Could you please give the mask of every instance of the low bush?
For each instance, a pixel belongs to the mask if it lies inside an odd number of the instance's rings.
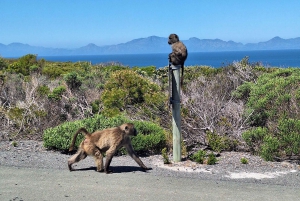
[[[3,70],[5,70],[8,66],[7,62],[4,58],[0,57],[0,71]]]
[[[249,130],[243,133],[243,137],[252,152],[259,155],[267,161],[280,160],[287,158],[291,156],[300,154],[300,120],[290,119],[280,119],[278,125],[278,131],[271,132],[266,128],[262,128],[260,127]]]
[[[264,127],[256,127],[258,128],[253,128],[246,131],[242,134],[242,136],[246,143],[249,147],[252,154],[259,154],[261,145],[262,145],[264,139],[268,134],[268,129]]]
[[[290,69],[279,69],[271,73],[266,73],[260,76],[255,84],[253,82],[250,88],[250,95],[247,104],[248,108],[249,108],[253,111],[253,115],[250,117],[251,125],[255,127],[262,126],[267,126],[267,122],[276,122],[271,124],[275,126],[275,128],[268,128],[275,131],[278,120],[283,117],[294,118],[300,118],[299,112],[300,106],[297,102],[297,90],[299,90],[300,82],[300,71],[297,69],[288,68]],[[243,88],[243,85],[238,88]],[[246,85],[250,85],[247,82]],[[245,87],[249,89],[249,86]]]
[[[244,164],[248,164],[248,160],[246,158],[242,157],[240,160],[241,163]]]
[[[198,163],[203,164],[207,153],[205,153],[207,152],[203,150],[199,150],[190,157],[192,161],[194,161]]]
[[[212,133],[208,132],[207,136],[208,140],[208,144],[212,149],[213,151],[220,152],[229,148],[230,147],[229,144],[229,140],[224,136],[220,136],[214,133]]]
[[[37,64],[38,64],[37,60],[37,56],[32,54],[29,54],[22,57],[21,57],[14,62],[8,65],[8,71],[15,73],[19,73],[25,76],[29,75],[31,70],[34,68],[31,66],[36,66],[34,67],[35,69],[39,68]]]
[[[296,68],[289,68],[285,69],[277,69],[264,74],[258,78],[256,83],[248,83],[239,87],[239,91],[246,95],[249,94],[247,105],[246,116],[249,116],[250,125],[254,127],[243,133],[243,137],[253,154],[257,154],[269,161],[276,160],[282,160],[293,155],[299,155],[300,139],[300,125],[299,121],[300,117],[299,113],[300,107],[298,94],[300,89],[300,71]]]
[[[134,105],[136,107],[146,105],[149,106],[143,111],[146,112],[147,108],[150,107],[155,110],[159,111],[164,109],[165,94],[161,93],[159,86],[147,79],[139,75],[135,71],[129,70],[123,70],[112,73],[111,77],[105,85],[105,89],[101,97],[104,107],[104,114],[111,117],[119,114],[127,108]],[[153,113],[153,111],[150,112]]]
[[[76,72],[71,72],[67,74],[64,77],[65,80],[68,86],[71,90],[76,89],[78,89],[82,84],[81,78],[79,76]]]
[[[154,66],[148,66],[146,67],[134,67],[131,69],[135,71],[139,74],[145,74],[150,77],[154,75],[156,70],[156,67]]]
[[[216,164],[217,160],[217,159],[214,153],[210,152],[212,153],[207,154],[207,152],[203,150],[199,150],[191,156],[190,157],[191,160],[201,164],[204,164],[205,163],[209,165],[213,165]]]
[[[133,147],[136,152],[148,154],[149,153],[159,153],[164,146],[166,145],[165,140],[165,132],[162,128],[155,124],[150,122],[144,121],[131,121],[123,116],[118,116],[111,118],[107,118],[101,115],[95,115],[94,117],[85,119],[72,122],[67,122],[56,127],[45,130],[43,136],[44,146],[47,148],[62,150],[67,150],[69,147],[74,134],[79,128],[84,127],[90,132],[93,132],[97,130],[102,130],[106,128],[115,127],[121,125],[121,124],[130,122],[134,123],[135,127],[138,131],[138,135],[132,138],[132,143]],[[78,135],[75,145],[78,146],[84,137],[83,135]]]
[[[170,162],[169,157],[167,152],[167,148],[163,148],[162,151],[162,155],[164,164],[170,164]]]
[[[209,153],[211,154],[208,154],[207,160],[207,164],[210,165],[215,165],[218,160],[217,159],[214,153]]]
[[[37,90],[37,94],[40,96],[47,96],[50,92],[50,91],[49,87],[45,85],[42,85],[38,87]]]
[[[70,62],[45,62],[44,66],[42,70],[42,74],[47,76],[53,79],[57,78],[61,76],[66,75],[70,73],[75,72],[81,74],[87,73],[86,72],[86,70],[88,70],[90,66],[87,62],[74,62],[76,63]]]
[[[55,100],[57,101],[61,99],[63,94],[66,90],[67,89],[63,86],[58,86],[60,87],[57,87],[53,89],[52,93],[48,94],[48,98],[51,99]]]

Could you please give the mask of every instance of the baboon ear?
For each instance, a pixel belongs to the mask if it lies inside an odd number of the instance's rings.
[[[128,126],[125,126],[125,130],[128,130]]]

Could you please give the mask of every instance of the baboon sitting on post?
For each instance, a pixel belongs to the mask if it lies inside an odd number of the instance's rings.
[[[183,83],[184,67],[184,63],[188,55],[187,49],[185,45],[180,41],[178,35],[176,34],[171,34],[169,35],[168,44],[172,46],[172,51],[169,55],[169,62],[173,64],[174,65],[180,65],[181,67],[181,86],[181,88]]]
[[[127,123],[117,127],[111,128],[100,131],[97,131],[93,133],[89,133],[85,128],[81,128],[74,134],[72,142],[69,151],[72,151],[76,140],[77,135],[82,132],[85,134],[85,139],[81,143],[76,154],[71,157],[68,161],[68,166],[70,171],[73,171],[72,164],[84,159],[89,155],[94,156],[98,172],[113,173],[109,168],[112,159],[117,150],[122,147],[125,147],[128,153],[138,164],[144,171],[150,169],[146,167],[140,159],[135,153],[133,149],[131,141],[130,136],[136,136],[137,132],[133,124]],[[106,153],[106,159],[105,166],[103,169],[103,154]]]

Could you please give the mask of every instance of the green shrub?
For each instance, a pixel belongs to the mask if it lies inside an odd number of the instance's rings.
[[[248,160],[247,159],[243,157],[244,158],[241,158],[240,162],[243,164],[248,164]]]
[[[5,70],[8,66],[7,62],[4,58],[0,57],[0,71],[3,70]]]
[[[150,77],[153,76],[156,70],[156,67],[154,66],[149,66],[145,67],[134,67],[131,69],[135,71],[139,73],[137,74],[143,74],[139,72],[142,72],[146,74],[146,75]]]
[[[215,165],[217,161],[217,159],[214,153],[210,153],[209,155],[208,153],[207,164],[210,165]]]
[[[37,72],[38,71],[40,67],[36,64],[31,66],[30,65],[29,70],[31,72]]]
[[[32,54],[28,54],[22,57],[21,57],[14,62],[8,65],[8,71],[10,71],[14,73],[19,73],[25,76],[29,75],[31,70],[32,65],[33,66],[37,66],[38,69],[38,67],[37,56]]]
[[[66,88],[64,86],[60,86],[58,87],[53,89],[52,93],[48,94],[48,98],[51,99],[58,101],[59,100],[62,98],[62,94],[66,91]]]
[[[112,116],[116,115],[125,110],[127,106],[140,106],[145,105],[152,106],[153,109],[158,110],[162,110],[164,106],[165,96],[160,90],[159,86],[145,78],[139,75],[135,72],[131,70],[124,70],[120,71],[117,71],[111,74],[111,77],[105,85],[105,89],[101,97],[104,107],[104,114],[108,116]]]
[[[212,149],[213,150],[217,152],[222,152],[220,151],[225,150],[229,148],[229,143],[227,138],[223,136],[220,136],[214,133],[208,132],[207,136],[208,140],[208,143],[209,145]]]
[[[118,116],[111,118],[107,118],[101,115],[96,115],[92,118],[88,118],[83,120],[71,122],[67,122],[56,127],[45,130],[43,135],[44,147],[49,148],[63,150],[67,150],[74,135],[79,128],[84,127],[90,132],[93,132],[97,130],[102,130],[106,128],[115,127],[121,125],[121,124],[130,122],[134,123],[135,127],[138,131],[138,135],[132,138],[132,144],[136,152],[143,153],[159,153],[165,145],[165,137],[164,130],[156,124],[150,122],[144,121],[131,121],[123,116]],[[84,137],[83,135],[78,135],[75,145],[78,146]]]
[[[247,103],[246,116],[250,115],[250,124],[253,128],[243,133],[242,137],[250,148],[253,153],[258,154],[266,160],[282,159],[291,155],[295,155],[299,154],[300,140],[299,134],[300,132],[299,125],[300,113],[299,115],[300,103],[299,105],[300,71],[298,68],[288,68],[284,69],[274,69],[261,75],[256,82],[251,84],[247,83],[239,87],[236,93],[240,93],[241,96],[250,94]]]
[[[86,73],[85,71],[88,69],[84,63],[85,62],[75,62],[77,63],[69,62],[46,62],[42,70],[42,74],[45,75],[49,76],[51,78],[55,78],[74,72],[81,74]]]
[[[299,109],[299,105],[294,105],[290,102],[297,102],[297,90],[299,90],[300,84],[300,70],[296,68],[295,69],[289,68],[287,69],[279,69],[273,72],[264,74],[259,77],[256,84],[251,85],[251,90],[249,98],[247,104],[248,107],[253,110],[253,115],[250,117],[251,125],[255,127],[262,126],[266,126],[267,122],[277,122],[280,118],[284,117],[293,118],[300,118],[299,113],[297,113],[295,109]],[[268,129],[274,130],[277,128],[273,127]]]
[[[48,86],[44,85],[40,86],[37,88],[37,92],[39,96],[47,96],[49,94],[50,90]]]
[[[127,70],[130,68],[125,66],[119,65],[109,65],[107,66],[106,66],[100,69],[103,70],[105,72],[114,72],[123,70]]]
[[[297,120],[289,118],[290,119],[282,119],[279,121],[278,128],[278,135],[277,135],[280,140],[280,145],[283,149],[284,153],[287,155],[299,155],[300,153],[300,121],[298,118]]]
[[[278,139],[270,135],[266,135],[268,136],[265,136],[262,144],[260,148],[260,156],[267,161],[273,161],[275,156],[279,157],[278,156],[280,145]]]
[[[300,120],[290,119],[280,119],[278,125],[278,130],[271,133],[267,128],[262,128],[260,127],[249,130],[243,133],[242,136],[253,153],[258,154],[263,158],[268,161],[272,161],[276,158],[284,158],[287,156],[295,155],[299,155],[300,151]]]
[[[242,134],[242,137],[245,141],[248,146],[249,146],[250,150],[253,154],[257,154],[260,152],[260,148],[264,140],[264,139],[268,134],[268,129],[266,128],[260,127],[256,127],[258,128],[253,128],[246,131]]]
[[[138,134],[136,137],[132,138],[132,144],[134,148],[135,151],[144,153],[159,154],[162,149],[162,148],[166,146],[166,135],[164,130],[159,126],[151,122],[145,121],[133,121],[134,125],[138,132]]]
[[[97,114],[98,113],[100,109],[99,104],[100,104],[100,100],[95,100],[95,101],[91,103],[92,111],[93,114]]]
[[[202,150],[199,150],[190,157],[192,161],[194,161],[198,163],[203,164],[206,156],[206,151]]]
[[[78,89],[82,84],[81,78],[79,76],[76,72],[71,72],[67,74],[64,77],[65,80],[68,86],[71,90],[76,89]]]
[[[13,147],[17,147],[18,145],[19,144],[15,141],[13,141],[12,144]]]
[[[162,151],[162,155],[164,164],[170,164],[170,162],[169,157],[167,152],[167,148],[163,148]]]
[[[233,96],[239,99],[243,99],[247,100],[249,98],[251,90],[251,86],[254,84],[250,82],[244,82],[242,85],[238,86],[236,90],[232,93]]]

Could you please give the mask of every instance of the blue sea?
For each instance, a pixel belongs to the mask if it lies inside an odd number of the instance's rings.
[[[239,61],[248,56],[250,62],[261,62],[264,66],[271,67],[300,67],[300,49],[296,50],[271,50],[249,51],[235,51],[213,52],[193,52],[189,53],[188,57],[185,63],[185,66],[205,65],[217,68],[225,66],[235,61]],[[139,66],[137,67],[154,66],[160,68],[168,65],[168,53],[160,53],[156,54],[139,54],[105,55],[91,55],[57,56],[38,56],[39,59],[42,58],[49,61],[58,61],[63,62],[72,61],[70,62],[87,61],[93,64],[105,63],[110,62],[117,62],[130,67]]]

